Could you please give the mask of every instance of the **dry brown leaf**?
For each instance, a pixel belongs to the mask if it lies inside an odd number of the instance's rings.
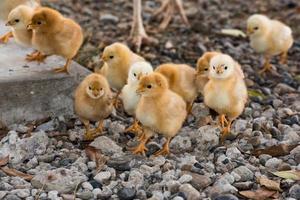
[[[257,200],[264,200],[271,197],[277,193],[277,191],[272,191],[262,188],[254,191],[251,190],[243,191],[238,192],[243,196],[250,199]]]
[[[280,187],[280,183],[269,179],[265,177],[259,177],[258,179],[258,183],[261,185],[266,187],[267,188],[271,190],[282,191]]]
[[[299,145],[290,145],[284,144],[280,144],[278,145],[277,145],[265,148],[266,149],[257,149],[252,152],[253,155],[258,156],[262,154],[266,154],[277,157],[278,156],[284,156],[290,154],[290,151]]]
[[[107,160],[107,158],[102,154],[100,150],[95,148],[95,147],[88,146],[85,148],[85,152],[88,158],[93,161],[96,162],[97,170],[98,171],[100,171],[103,167],[105,164]]]
[[[5,166],[9,161],[9,156],[7,156],[1,159],[0,160],[0,167],[3,166]]]
[[[285,171],[271,172],[275,175],[282,178],[286,179],[290,179],[298,181],[300,180],[300,170],[288,170],[290,171]]]
[[[5,173],[10,176],[17,176],[23,178],[24,180],[31,181],[33,177],[32,175],[26,174],[17,170],[9,168],[10,167],[4,166],[6,167],[2,167],[1,170]]]

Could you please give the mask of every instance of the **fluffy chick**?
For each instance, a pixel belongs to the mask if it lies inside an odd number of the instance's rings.
[[[264,54],[265,62],[263,68],[260,73],[267,71],[271,71],[272,67],[270,63],[271,56],[273,56],[281,54],[280,62],[284,65],[287,61],[287,54],[293,43],[292,29],[286,25],[279,21],[270,19],[266,16],[257,14],[254,14],[248,18],[247,23],[247,32],[250,37],[250,45],[256,52]]]
[[[120,97],[123,103],[125,111],[130,115],[135,116],[135,111],[138,103],[140,99],[140,97],[136,92],[136,91],[138,87],[139,81],[141,77],[149,74],[154,71],[150,63],[142,61],[134,63],[131,67],[129,71],[127,83],[123,88],[121,92]],[[140,129],[138,123],[138,122],[135,118],[134,124],[125,131],[126,132],[138,132]]]
[[[105,48],[102,55],[102,59],[105,63],[103,67],[101,68],[100,73],[104,75],[107,79],[111,87],[117,90],[117,91],[121,91],[121,90],[127,82],[128,74],[130,68],[133,63],[140,61],[144,61],[144,59],[140,56],[131,51],[127,46],[121,43],[116,42],[106,47]]]
[[[141,78],[137,91],[137,92],[141,97],[136,110],[136,116],[143,126],[144,133],[140,140],[140,144],[134,149],[133,153],[145,153],[147,149],[145,145],[153,134],[156,132],[166,137],[167,139],[162,149],[155,153],[156,156],[161,155],[169,154],[169,144],[171,140],[178,132],[182,126],[185,119],[187,115],[186,108],[186,104],[181,96],[172,91],[168,89],[168,83],[165,77],[158,73],[154,72]]]
[[[186,101],[187,105],[187,109],[188,113],[191,113],[193,103],[197,96],[197,90],[195,82],[196,78],[196,70],[193,68],[187,65],[183,64],[179,64],[167,63],[168,64],[163,64],[157,67],[155,71],[163,75],[164,75],[168,82],[169,87],[170,89],[178,94]]]
[[[222,133],[221,141],[223,142],[226,138],[230,132],[231,125],[232,121],[238,117],[243,111],[247,100],[247,89],[244,80],[236,71],[236,62],[229,56],[224,54],[220,54],[213,57],[210,62],[210,66],[209,79],[210,79],[204,88],[204,101],[207,106],[212,109],[219,113],[220,121],[222,128],[223,128]],[[227,122],[226,116],[229,120]]]
[[[196,86],[199,93],[203,94],[204,87],[209,80],[208,75],[209,77],[209,65],[211,58],[219,54],[218,52],[206,52],[197,60],[196,73]]]
[[[27,30],[27,26],[30,22],[34,12],[34,8],[24,5],[20,5],[11,11],[8,17],[8,20],[6,25],[11,27],[13,36],[14,37],[16,42],[21,45],[26,47],[30,47],[32,44],[32,30]]]
[[[8,19],[8,17],[12,10],[19,6],[20,5],[25,5],[34,8],[38,7],[40,5],[40,1],[38,0],[1,0],[0,3],[0,20],[5,21],[9,20]],[[9,38],[14,36],[12,32],[8,32],[8,33],[0,37],[0,43],[7,43],[9,39]]]
[[[81,83],[76,90],[75,95],[75,100],[74,105],[75,111],[78,116],[83,123],[86,129],[85,139],[90,140],[94,138],[98,132],[102,133],[103,125],[103,120],[108,117],[111,113],[113,109],[112,100],[112,93],[106,78],[99,74],[94,73],[86,77]],[[90,129],[90,121],[99,122],[97,129],[93,130]]]
[[[32,44],[40,53],[29,55],[27,58],[28,61],[42,61],[49,55],[58,55],[64,57],[67,61],[64,67],[56,68],[54,71],[58,73],[63,72],[68,73],[71,62],[74,57],[77,53],[83,42],[83,35],[81,27],[77,23],[70,19],[66,18],[59,13],[55,10],[46,7],[42,7],[37,9],[34,14],[28,28],[33,30]]]

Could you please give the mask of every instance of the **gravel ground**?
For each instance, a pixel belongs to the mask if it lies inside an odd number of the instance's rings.
[[[242,191],[254,190],[257,199],[265,199],[260,196],[269,192],[268,199],[300,199],[300,187],[299,182],[274,176],[271,172],[290,170],[300,170],[300,74],[300,3],[296,0],[260,1],[222,0],[187,0],[184,4],[191,25],[190,29],[184,27],[179,17],[175,19],[168,29],[162,32],[155,31],[160,22],[151,16],[151,11],[159,6],[157,2],[144,0],[144,24],[150,35],[158,39],[160,44],[142,47],[141,54],[154,65],[165,62],[187,63],[194,66],[198,57],[207,50],[218,50],[230,54],[241,64],[246,76],[246,82],[250,92],[250,97],[244,112],[234,123],[231,137],[223,145],[219,144],[220,131],[213,120],[215,116],[206,108],[200,96],[192,110],[195,117],[191,115],[180,132],[171,143],[171,154],[167,157],[152,157],[151,154],[161,147],[165,139],[158,136],[149,142],[147,157],[132,155],[127,149],[138,143],[130,134],[124,135],[123,130],[134,120],[119,110],[105,121],[105,133],[90,144],[81,142],[84,134],[83,126],[77,118],[72,116],[60,116],[54,119],[47,119],[23,125],[17,124],[1,130],[0,159],[0,199],[14,200],[21,199],[31,200],[36,199],[79,199],[167,199],[182,200],[207,199],[226,200],[247,199]],[[47,0],[46,4],[77,20],[82,26],[85,32],[85,42],[76,60],[83,65],[91,69],[99,65],[98,56],[105,46],[116,41],[126,41],[129,35],[131,22],[132,2],[127,0],[67,0],[63,1]],[[277,68],[278,75],[257,76],[257,71],[261,68],[262,60],[250,47],[247,39],[230,37],[219,34],[222,28],[237,28],[245,31],[246,20],[249,15],[257,12],[267,14],[292,26],[296,44],[290,49],[288,65],[280,65],[275,57],[272,62]],[[260,180],[262,176],[281,184],[280,188],[264,184]],[[10,152],[10,159],[7,165],[3,158]]]

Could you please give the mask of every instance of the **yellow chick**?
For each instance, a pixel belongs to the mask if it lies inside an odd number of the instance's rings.
[[[111,113],[113,109],[112,100],[112,93],[106,78],[99,74],[94,73],[87,76],[81,83],[76,90],[75,94],[75,98],[74,107],[76,113],[80,119],[83,123],[86,129],[85,139],[90,140],[94,139],[97,135],[97,133],[102,133],[103,127],[103,120],[108,117]],[[90,121],[99,122],[98,128],[94,130],[90,130]]]
[[[287,54],[293,43],[293,39],[292,32],[291,28],[279,21],[270,19],[266,16],[257,14],[254,14],[248,18],[247,23],[247,32],[250,37],[250,45],[256,52],[264,54],[265,62],[262,70],[259,72],[262,73],[266,71],[271,71],[272,67],[270,63],[271,56],[281,55],[280,62],[284,65],[287,61]]]
[[[60,13],[55,10],[46,7],[42,7],[37,9],[34,14],[28,28],[33,30],[32,44],[39,52],[28,56],[27,59],[29,61],[42,61],[49,55],[58,55],[63,57],[67,59],[66,63],[63,67],[57,68],[54,71],[58,73],[64,72],[68,73],[71,62],[77,53],[83,42],[83,35],[81,27],[77,23],[70,19],[63,17]]]
[[[157,67],[155,71],[163,75],[164,75],[168,82],[169,87],[170,89],[178,94],[186,101],[187,105],[187,110],[190,115],[192,108],[195,98],[196,100],[197,94],[197,90],[195,82],[196,76],[196,70],[193,68],[187,65],[183,64],[179,64],[167,63],[168,64],[163,64]]]
[[[20,5],[11,11],[8,17],[8,20],[6,25],[11,27],[13,36],[16,42],[22,46],[29,47],[32,45],[32,30],[27,30],[27,26],[30,22],[34,12],[34,8],[24,5]]]
[[[136,92],[139,83],[139,79],[143,76],[150,74],[150,73],[154,71],[150,63],[142,61],[134,63],[131,67],[129,71],[127,83],[123,88],[121,92],[120,97],[123,103],[125,111],[131,116],[135,116],[135,111],[138,103],[140,99],[140,97]],[[135,118],[134,124],[124,131],[127,132],[137,132],[141,129],[140,128],[138,124],[138,122]]]
[[[14,9],[20,5],[25,5],[34,8],[38,7],[40,5],[40,1],[38,0],[1,0],[0,3],[0,20],[5,21],[9,21],[8,18],[9,13]],[[0,37],[0,43],[7,43],[9,40],[9,38],[14,37],[13,32],[8,32],[8,33]],[[25,18],[27,18],[26,16]]]
[[[206,52],[197,60],[196,73],[196,86],[198,90],[199,93],[203,94],[204,87],[209,80],[208,75],[209,77],[209,66],[211,58],[219,54],[218,52]]]
[[[140,153],[144,154],[147,150],[145,145],[153,134],[156,132],[165,136],[167,139],[162,149],[155,153],[155,156],[161,155],[165,155],[169,154],[169,144],[171,140],[178,132],[182,126],[185,119],[187,115],[186,108],[186,104],[181,96],[172,91],[168,89],[168,83],[165,77],[158,73],[154,72],[141,78],[137,91],[137,92],[141,97],[136,109],[136,118],[140,121],[143,126],[144,133],[140,140],[140,144],[134,149],[133,153],[137,154]]]
[[[223,142],[226,138],[230,132],[231,126],[232,121],[238,117],[243,111],[247,100],[247,89],[244,80],[236,71],[236,62],[229,56],[225,54],[220,54],[213,57],[210,62],[209,82],[205,85],[204,90],[204,103],[210,108],[214,110],[219,113],[220,121],[222,129],[223,127],[221,141]],[[228,118],[227,122],[226,116]]]

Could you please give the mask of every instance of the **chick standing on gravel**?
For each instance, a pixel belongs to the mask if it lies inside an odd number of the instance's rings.
[[[151,73],[153,70],[152,65],[147,62],[136,62],[131,66],[129,71],[127,83],[123,88],[121,92],[120,97],[122,100],[124,107],[125,111],[130,115],[135,116],[135,111],[138,103],[140,99],[140,97],[136,92],[139,82],[139,80],[141,77]],[[135,118],[134,124],[124,131],[127,132],[138,132],[140,129],[138,123],[138,122]]]
[[[213,57],[210,62],[209,82],[205,85],[204,90],[204,101],[207,106],[212,109],[219,113],[220,121],[221,125],[223,129],[222,132],[221,141],[223,142],[226,138],[230,132],[231,126],[232,121],[238,117],[243,111],[247,100],[247,89],[243,77],[238,73],[236,73],[236,62],[229,56],[224,54],[220,54]],[[226,116],[229,120],[227,122]]]
[[[152,135],[156,132],[166,137],[167,139],[162,149],[155,153],[155,156],[161,155],[165,155],[169,154],[169,144],[171,140],[178,132],[182,126],[185,119],[187,115],[186,108],[186,104],[181,96],[172,91],[168,89],[168,83],[165,77],[158,73],[155,72],[145,76],[140,80],[137,92],[141,97],[136,110],[136,118],[140,121],[143,126],[144,133],[140,139],[140,144],[134,149],[133,153],[140,153],[144,154],[147,150],[145,146],[148,141]]]
[[[281,22],[276,20],[272,20],[267,17],[263,15],[256,14],[249,17],[247,23],[247,31],[250,38],[250,43],[251,47],[255,49],[256,52],[264,54],[265,62],[263,68],[260,73],[267,71],[271,71],[272,67],[270,63],[271,56],[281,55],[280,63],[285,64],[287,61],[287,54],[293,43],[292,30],[286,25]]]
[[[195,82],[196,74],[196,73],[195,69],[187,65],[183,64],[177,64],[169,63],[167,64],[163,64],[157,67],[155,71],[161,74],[167,79],[170,90],[177,93],[179,95],[186,101],[187,105],[187,110],[188,114],[190,114],[192,109],[193,103],[197,96],[197,90]]]
[[[58,55],[63,57],[67,60],[65,66],[54,69],[54,72],[59,73],[66,72],[64,73],[69,73],[69,67],[73,59],[76,55],[83,42],[83,33],[81,27],[74,21],[61,15],[58,11],[44,7],[36,9],[28,28],[33,30],[33,34],[32,43],[34,47],[39,51],[26,57],[28,61],[37,61],[42,62],[49,55]]]
[[[0,20],[5,21],[5,22],[10,21],[8,18],[8,16],[11,12],[12,10],[21,5],[25,5],[31,7],[31,8],[35,8],[39,6],[40,5],[40,1],[38,0],[1,0],[0,3]],[[7,43],[10,37],[12,37],[16,35],[12,33],[14,32],[10,32],[0,37],[0,43]],[[23,14],[18,15],[23,18],[24,17],[27,21],[27,16],[23,16],[25,15]],[[23,23],[23,21],[21,22],[21,17],[19,20],[20,23],[19,24]],[[17,15],[17,11],[14,11],[15,14],[13,15]],[[20,25],[18,25],[18,28],[20,28]],[[18,10],[21,12],[23,11]],[[27,24],[26,25],[27,27]]]
[[[76,90],[75,95],[75,101],[74,105],[75,111],[83,123],[86,129],[85,140],[92,140],[96,136],[96,132],[101,134],[103,127],[103,120],[108,117],[111,113],[113,109],[112,100],[112,94],[108,83],[106,79],[102,75],[98,74],[91,74],[84,79],[81,83]],[[98,128],[94,130],[90,130],[90,121],[99,122]]]
[[[131,51],[126,45],[119,43],[114,43],[104,48],[102,59],[105,63],[103,67],[101,68],[100,73],[106,77],[108,81],[110,86],[118,92],[117,95],[115,103],[116,103],[119,95],[123,87],[126,85],[128,76],[129,70],[132,64],[139,61],[144,61],[144,59],[140,56]]]

